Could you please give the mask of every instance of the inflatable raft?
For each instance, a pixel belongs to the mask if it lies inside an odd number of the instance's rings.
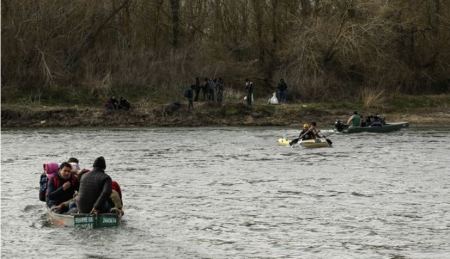
[[[325,138],[316,138],[318,139],[302,140],[297,143],[299,144],[305,148],[313,148],[330,147],[331,145],[327,139]],[[292,141],[286,138],[279,138],[278,140],[278,144],[282,146],[289,146],[289,142]]]

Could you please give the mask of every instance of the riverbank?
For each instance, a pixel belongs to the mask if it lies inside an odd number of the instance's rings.
[[[256,104],[252,107],[248,107],[244,104],[238,103],[233,103],[221,105],[206,103],[195,103],[195,109],[190,113],[185,103],[159,105],[155,104],[136,107],[129,111],[108,111],[100,107],[30,105],[2,104],[1,111],[1,126],[6,128],[27,127],[41,128],[50,127],[146,127],[185,126],[189,127],[204,126],[277,126],[296,127],[305,122],[316,121],[324,128],[331,128],[336,119],[345,120],[354,109],[360,111],[365,115],[378,113],[386,117],[386,121],[390,122],[397,121],[406,121],[413,125],[450,125],[450,106],[447,95],[443,100],[432,105],[411,105],[411,101],[405,106],[386,105],[381,108],[364,109],[357,104],[341,103],[303,103],[276,105]]]

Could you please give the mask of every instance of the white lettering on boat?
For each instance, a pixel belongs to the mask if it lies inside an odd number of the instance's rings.
[[[116,224],[117,222],[116,218],[112,217],[106,217],[102,218],[102,223],[112,224]]]

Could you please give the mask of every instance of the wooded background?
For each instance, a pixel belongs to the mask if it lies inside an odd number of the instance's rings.
[[[442,0],[94,0],[1,0],[1,61],[2,101],[26,98],[33,100],[44,98],[78,101],[92,101],[112,94],[123,95],[133,100],[145,98],[156,101],[168,100],[183,95],[181,90],[194,82],[195,77],[223,78],[227,89],[243,90],[244,78],[250,78],[256,85],[255,94],[262,97],[270,95],[281,77],[288,83],[290,98],[303,100],[352,99],[368,93],[397,93],[420,94],[448,92],[450,81],[450,1]]]

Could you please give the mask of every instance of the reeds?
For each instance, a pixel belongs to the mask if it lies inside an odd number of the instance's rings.
[[[361,100],[363,107],[364,108],[382,108],[384,103],[386,99],[384,93],[386,92],[383,90],[378,90],[366,87],[367,88],[363,88],[360,92]]]

